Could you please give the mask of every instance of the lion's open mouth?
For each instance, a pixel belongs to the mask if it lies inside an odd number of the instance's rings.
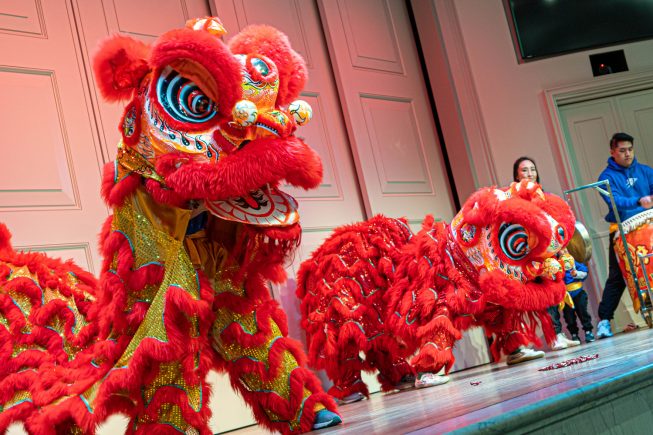
[[[286,226],[295,224],[299,221],[298,206],[297,201],[291,196],[275,188],[268,185],[250,192],[247,196],[239,196],[224,200],[206,201],[206,207],[210,213],[219,218],[247,224],[263,226]]]

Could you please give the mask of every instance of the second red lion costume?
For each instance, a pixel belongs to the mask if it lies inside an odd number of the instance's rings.
[[[562,267],[553,256],[568,243],[573,233],[575,218],[567,204],[556,196],[543,193],[537,184],[522,182],[504,190],[489,188],[480,190],[470,197],[450,225],[427,216],[417,234],[412,233],[405,220],[376,216],[368,221],[339,228],[301,267],[298,276],[297,296],[301,299],[302,325],[306,332],[309,349],[309,362],[313,367],[325,369],[334,385],[329,392],[338,399],[357,393],[368,394],[367,387],[361,380],[361,371],[378,369],[383,390],[393,390],[405,376],[420,372],[437,372],[443,367],[448,371],[454,363],[452,349],[461,332],[471,326],[483,326],[487,335],[496,337],[490,349],[497,360],[502,351],[508,353],[531,342],[540,343],[535,332],[538,317],[548,340],[554,336],[546,308],[559,303],[565,295]]]

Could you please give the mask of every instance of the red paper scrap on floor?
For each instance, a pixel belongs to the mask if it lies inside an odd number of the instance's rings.
[[[538,371],[545,371],[557,369],[567,367],[573,365],[583,363],[595,359],[599,358],[599,354],[595,354],[593,355],[589,355],[581,356],[560,362],[538,369]]]

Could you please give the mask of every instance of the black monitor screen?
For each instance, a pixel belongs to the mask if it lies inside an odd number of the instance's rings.
[[[508,5],[520,51],[523,59],[529,59],[565,53],[595,47],[621,43],[640,39],[653,38],[653,0],[508,0]]]

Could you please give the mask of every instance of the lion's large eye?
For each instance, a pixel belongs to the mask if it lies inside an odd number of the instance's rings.
[[[277,84],[278,76],[278,71],[273,61],[262,55],[255,54],[251,54],[246,57],[240,59],[245,69],[245,80],[251,82],[249,85],[253,87],[255,91],[263,86],[267,85],[271,86]]]
[[[557,241],[562,244],[565,240],[565,236],[566,236],[564,228],[560,225],[558,224],[554,229],[554,235]]]
[[[528,239],[528,235],[525,229],[521,225],[504,223],[500,227],[498,236],[501,249],[504,254],[511,260],[521,260],[529,253]]]
[[[176,71],[170,67],[166,67],[159,77],[157,84],[157,93],[158,99],[161,105],[171,117],[179,121],[193,123],[203,123],[213,118],[216,114],[217,107],[215,103],[192,81],[182,76]]]
[[[259,58],[252,58],[251,61],[252,66],[264,77],[268,76],[270,73],[270,69],[265,61]]]

